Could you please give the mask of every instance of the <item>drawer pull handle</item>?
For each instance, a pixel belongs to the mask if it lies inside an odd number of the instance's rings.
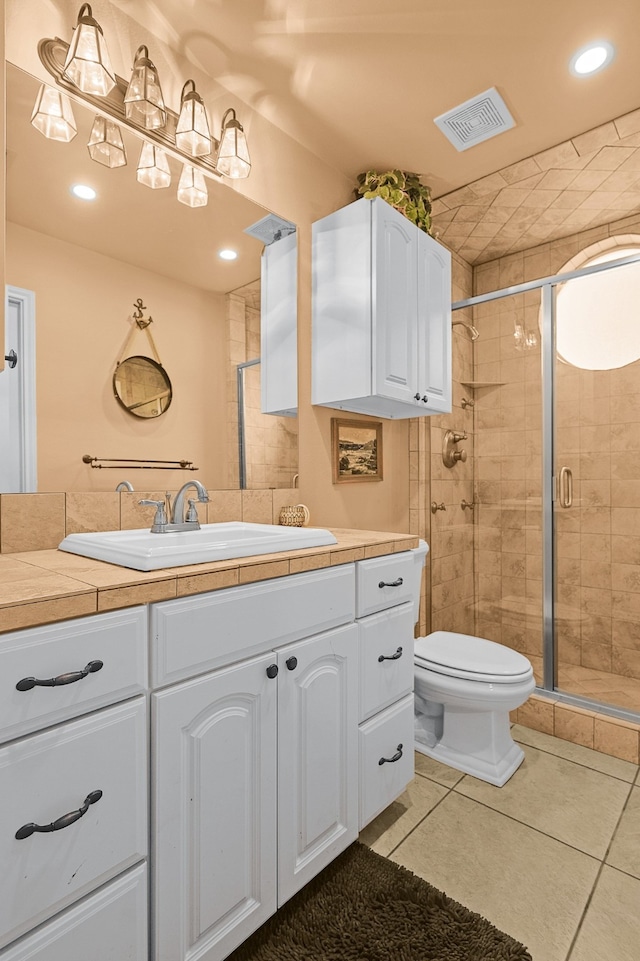
[[[397,587],[402,586],[403,582],[403,577],[398,577],[394,582],[388,582],[380,581],[378,586],[381,589],[385,587]]]
[[[401,759],[403,755],[403,745],[399,744],[397,747],[397,753],[391,758],[381,757],[378,762],[379,766],[383,765],[385,763],[393,763]]]
[[[34,677],[26,677],[17,682],[16,689],[22,692],[30,690],[36,686],[49,687],[60,686],[70,684],[85,678],[88,674],[97,672],[102,669],[104,663],[100,660],[93,660],[88,663],[83,670],[79,671],[62,674],[52,678],[42,680]]]
[[[395,660],[399,659],[402,655],[403,649],[402,647],[398,647],[396,651],[393,655],[389,656],[381,655],[378,658],[378,662],[382,662],[386,660]]]
[[[34,833],[48,833],[63,829],[78,820],[86,813],[90,806],[98,801],[102,796],[103,792],[100,790],[94,790],[85,799],[81,807],[77,810],[64,815],[48,825],[39,825],[32,822],[24,825],[16,831],[15,838],[19,840],[28,838]]]

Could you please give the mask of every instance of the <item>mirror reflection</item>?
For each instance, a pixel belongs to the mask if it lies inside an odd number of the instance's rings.
[[[70,144],[48,140],[31,126],[30,119],[40,82],[7,63],[7,282],[13,289],[33,292],[35,317],[37,484],[38,491],[113,490],[121,477],[92,469],[81,461],[87,449],[102,457],[187,460],[199,466],[198,478],[211,490],[240,486],[236,373],[238,364],[259,354],[260,257],[263,243],[244,232],[268,213],[224,183],[208,180],[209,203],[194,210],[176,201],[181,165],[171,160],[172,186],[153,190],[137,181],[136,172],[142,141],[123,129],[128,165],[113,170],[91,161],[86,146],[94,116],[86,107],[73,103],[78,133]],[[137,394],[126,368],[114,378],[114,369],[128,330],[132,303],[140,296],[153,305],[155,343],[167,370],[144,370],[151,390],[148,400]],[[246,419],[245,430],[270,434],[248,486],[289,486],[297,468],[297,451],[291,452],[292,432],[277,429],[280,418],[255,413]],[[186,480],[182,472],[143,470],[136,475],[136,489],[177,488]],[[284,461],[277,449],[278,434],[289,446],[279,480],[267,479],[267,460]],[[94,189],[96,198],[88,202],[70,192],[77,183]],[[235,250],[236,260],[220,259],[221,250]],[[250,286],[250,301],[239,292]],[[258,427],[260,417],[270,428]]]
[[[125,359],[116,368],[113,375],[114,394],[119,403],[132,415],[144,418],[157,417],[166,412],[172,401],[172,388],[168,375],[162,366],[151,358],[135,355]]]

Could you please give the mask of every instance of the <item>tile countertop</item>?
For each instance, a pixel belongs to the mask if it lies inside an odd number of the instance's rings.
[[[105,611],[184,596],[332,566],[404,551],[418,546],[418,538],[414,535],[331,528],[338,544],[332,546],[300,550],[142,572],[56,550],[48,550],[0,555],[0,633]]]

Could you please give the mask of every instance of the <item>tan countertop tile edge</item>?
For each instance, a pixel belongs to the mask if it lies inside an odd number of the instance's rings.
[[[331,529],[338,543],[330,548],[323,547],[248,557],[243,559],[141,572],[54,550],[0,555],[0,633],[109,610],[194,594],[337,565],[357,560],[405,551],[417,546],[418,540],[415,536],[386,532]]]

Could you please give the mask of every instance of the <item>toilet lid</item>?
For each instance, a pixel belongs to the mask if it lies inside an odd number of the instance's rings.
[[[443,631],[438,631],[416,640],[415,645],[415,657],[427,667],[439,672],[461,677],[477,676],[493,682],[509,682],[526,677],[532,673],[531,664],[525,656],[503,645],[475,636]]]

